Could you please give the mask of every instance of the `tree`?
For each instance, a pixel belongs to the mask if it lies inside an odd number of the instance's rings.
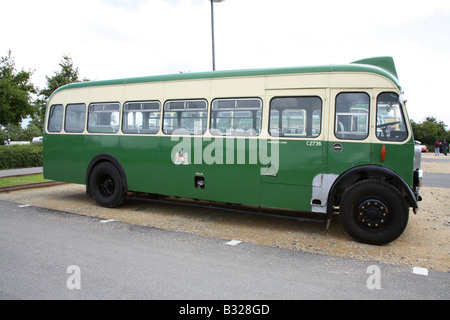
[[[79,77],[79,73],[78,68],[75,68],[71,57],[67,55],[63,55],[62,59],[59,65],[61,68],[61,70],[53,73],[55,74],[51,77],[46,76],[47,83],[47,87],[39,92],[44,97],[46,101],[56,89],[67,84],[73,83],[80,82]]]
[[[12,141],[23,141],[27,140],[22,138],[24,138],[24,129],[20,126],[22,125],[9,124],[11,125],[7,126],[2,130],[1,129],[0,138],[0,145],[3,145],[5,141],[9,138]]]
[[[63,55],[61,60],[59,64],[61,70],[54,72],[54,76],[50,77],[46,76],[47,87],[39,92],[40,96],[35,102],[38,112],[32,118],[42,126],[39,127],[42,127],[44,120],[45,115],[46,103],[54,91],[60,87],[68,84],[73,83],[84,81],[90,81],[87,79],[80,80],[78,68],[74,67],[73,61],[71,57],[67,55]]]
[[[420,141],[430,147],[434,146],[435,141],[438,140],[442,142],[444,138],[448,140],[450,136],[450,131],[447,131],[445,123],[433,117],[426,117],[425,121],[421,123],[416,123],[413,121],[411,122],[415,139]]]
[[[32,71],[24,71],[26,70],[17,71],[15,67],[15,63],[10,50],[9,49],[7,56],[1,57],[0,66],[0,126],[6,126],[9,124],[18,125],[22,120],[24,118],[34,113],[34,106],[32,103],[32,94],[38,93],[35,87],[31,82]]]

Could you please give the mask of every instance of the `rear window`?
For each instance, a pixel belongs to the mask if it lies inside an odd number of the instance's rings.
[[[52,105],[49,110],[48,125],[47,130],[48,128],[48,132],[61,132],[62,128],[63,120],[63,105]]]

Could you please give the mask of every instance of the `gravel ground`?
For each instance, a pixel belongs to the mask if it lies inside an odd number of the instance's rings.
[[[424,201],[419,203],[420,208],[418,214],[411,213],[408,226],[400,238],[386,246],[372,246],[353,241],[345,232],[338,218],[334,216],[329,230],[326,230],[324,221],[298,220],[205,207],[130,198],[121,208],[108,209],[97,206],[93,200],[86,196],[85,187],[81,185],[68,184],[61,186],[1,193],[0,200],[9,201],[96,217],[103,219],[112,219],[133,224],[229,240],[233,239],[255,244],[356,259],[385,263],[421,267],[446,272],[450,272],[450,230],[449,189],[424,187],[420,190]],[[447,162],[421,162],[425,172],[444,173],[450,174],[450,155]],[[422,158],[435,159],[434,154],[425,154]]]

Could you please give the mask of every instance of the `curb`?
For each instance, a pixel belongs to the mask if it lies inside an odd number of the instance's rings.
[[[3,192],[7,192],[21,190],[46,187],[55,186],[64,184],[68,184],[66,182],[50,181],[48,182],[33,183],[27,184],[10,186],[0,187],[0,193]]]

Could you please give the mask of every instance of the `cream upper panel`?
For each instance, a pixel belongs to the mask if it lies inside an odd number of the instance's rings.
[[[312,88],[385,88],[387,87],[395,89],[397,88],[393,82],[377,74],[365,73],[322,73],[318,74],[281,75],[267,77],[266,86],[267,90],[281,89]]]
[[[103,87],[96,87],[90,88],[89,93],[89,99],[87,102],[91,103],[102,102],[118,102],[122,101],[123,97],[123,94],[124,86],[105,86]]]
[[[186,81],[166,82],[164,85],[164,91],[162,96],[160,96],[160,100],[185,99],[198,99],[207,98],[210,96],[210,92],[211,80],[189,80],[191,81]]]
[[[268,76],[231,78],[208,79],[143,83],[122,85],[100,86],[63,90],[54,95],[51,100],[50,104],[85,103],[100,102],[146,100],[159,100],[197,98],[203,98],[210,99],[224,97],[262,97],[266,95],[266,90],[278,90],[312,88],[345,88],[349,89],[370,88],[390,88],[397,92],[397,88],[393,82],[379,75],[366,73],[323,73],[319,74],[281,75]]]
[[[165,84],[163,83],[144,83],[142,84],[135,84],[125,85],[123,91],[123,95],[122,99],[126,102],[127,101],[137,101],[154,100],[158,100],[164,96],[164,92]]]
[[[99,102],[113,102],[122,101],[123,97],[123,92],[124,88],[120,85],[116,85],[114,86],[106,86],[79,88],[68,90],[63,90],[58,92],[50,98],[49,106],[50,105],[60,104],[65,105],[73,103],[86,103],[84,104]]]
[[[215,97],[219,98],[224,97],[262,97],[265,95],[266,81],[266,77],[248,77],[244,78],[235,78],[213,79],[211,85],[211,97]]]
[[[375,89],[382,88],[389,88],[397,92],[398,88],[393,82],[386,78],[376,74],[364,73],[337,73],[330,75],[329,80],[328,87],[333,88],[349,88],[347,89],[356,88],[354,89],[363,88],[371,88]]]

